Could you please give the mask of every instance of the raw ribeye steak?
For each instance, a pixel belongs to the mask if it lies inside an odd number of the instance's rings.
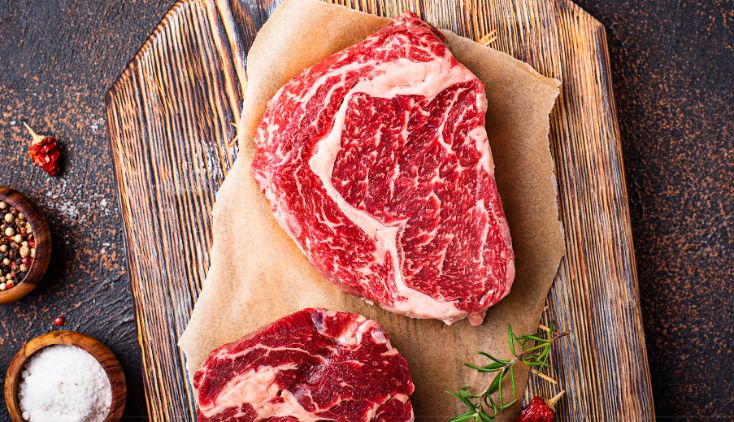
[[[363,41],[333,55],[295,76],[271,98],[254,137],[256,152],[252,166],[253,174],[271,204],[275,218],[321,273],[343,289],[395,312],[418,318],[432,318],[451,323],[467,316],[472,324],[481,324],[485,310],[508,294],[514,278],[514,257],[508,228],[494,178],[494,167],[485,125],[487,102],[482,82],[453,56],[439,31],[408,12]]]
[[[305,309],[278,320],[238,341],[222,346],[212,351],[203,365],[194,375],[194,384],[198,391],[199,421],[225,421],[240,422],[255,421],[288,422],[329,421],[350,422],[373,421],[391,422],[414,421],[410,397],[414,390],[407,362],[391,344],[380,324],[357,314],[316,309]]]

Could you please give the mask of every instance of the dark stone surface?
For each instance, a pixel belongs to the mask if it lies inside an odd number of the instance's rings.
[[[623,141],[643,309],[657,413],[660,418],[734,418],[733,346],[734,328],[734,142],[734,2],[730,1],[625,1],[581,0],[577,2],[606,25],[610,46],[615,90]],[[12,185],[36,200],[53,228],[56,251],[46,284],[18,304],[0,307],[0,378],[16,350],[28,339],[51,329],[51,321],[60,314],[68,319],[64,328],[81,331],[100,338],[119,356],[128,377],[129,394],[126,414],[131,419],[144,419],[145,411],[139,352],[125,262],[119,214],[103,106],[104,93],[174,1],[0,1],[0,184]],[[60,137],[66,158],[63,177],[51,180],[26,158],[25,136],[18,122],[24,117],[39,131]],[[8,418],[2,405],[0,419]]]

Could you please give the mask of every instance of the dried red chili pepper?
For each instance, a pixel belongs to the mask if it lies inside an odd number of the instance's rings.
[[[531,400],[521,412],[516,422],[554,422],[554,412],[549,407],[542,397],[536,396],[531,399]]]
[[[50,136],[44,136],[38,134],[24,122],[22,122],[31,135],[33,139],[28,151],[31,158],[36,165],[52,176],[57,176],[60,172],[60,161],[61,155],[57,140]]]
[[[539,396],[533,397],[531,400],[521,412],[516,422],[553,422],[555,417],[555,404],[563,395],[566,391],[562,391],[548,401]]]

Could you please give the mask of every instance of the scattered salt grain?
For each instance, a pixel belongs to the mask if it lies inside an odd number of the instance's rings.
[[[22,378],[19,388],[20,405],[23,417],[27,422],[43,422],[47,421],[66,422],[102,422],[109,413],[112,395],[110,382],[103,368],[94,357],[82,349],[75,346],[63,345],[53,345],[45,348],[34,354],[24,366],[21,374]]]

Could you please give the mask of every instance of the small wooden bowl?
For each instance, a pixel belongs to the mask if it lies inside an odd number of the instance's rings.
[[[125,406],[127,391],[125,377],[119,362],[115,356],[102,342],[88,336],[75,331],[53,331],[34,338],[29,341],[16,353],[7,370],[4,387],[4,395],[8,411],[13,422],[24,422],[20,406],[18,391],[21,380],[21,372],[26,362],[33,354],[47,346],[56,345],[72,345],[80,348],[91,354],[102,366],[109,379],[112,392],[112,400],[109,414],[103,421],[108,422],[116,422],[121,419]]]
[[[14,302],[24,297],[37,287],[41,281],[48,267],[52,250],[52,244],[50,232],[47,221],[30,200],[24,195],[8,187],[0,185],[0,200],[17,209],[25,215],[32,228],[35,242],[35,256],[29,270],[23,280],[11,288],[0,292],[0,304],[4,304]]]

